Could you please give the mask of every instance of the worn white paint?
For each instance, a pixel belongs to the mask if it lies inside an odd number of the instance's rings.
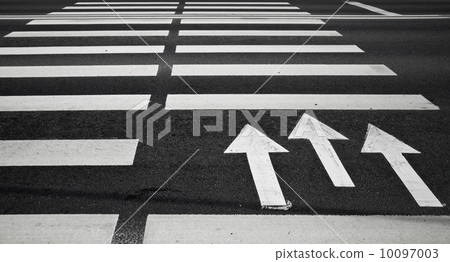
[[[65,96],[59,95],[61,96],[0,96],[0,112],[17,111],[93,111],[97,110],[101,111],[114,110],[129,110],[138,104],[143,103],[149,104],[150,100],[150,95],[77,95]]]
[[[310,13],[306,12],[298,12],[300,11],[294,12],[287,12],[289,11],[282,12],[278,12],[274,11],[270,12],[258,11],[252,11],[248,12],[244,11],[183,11],[183,14],[188,15],[203,15],[207,16],[214,15],[228,15],[233,16],[254,15],[287,15],[291,16],[300,15],[310,15]]]
[[[190,19],[181,19],[181,24],[304,24],[321,25],[325,23],[322,20],[316,19],[306,19],[284,18],[194,18]]]
[[[376,13],[383,15],[390,16],[401,16],[400,14],[387,11],[377,7],[372,6],[365,4],[363,4],[359,2],[350,1],[345,4],[348,4],[362,8],[370,11]]]
[[[20,31],[12,32],[4,37],[119,37],[154,36],[168,36],[169,32],[168,30],[133,30],[135,31],[127,30],[91,30],[87,31]]]
[[[212,243],[221,244],[342,244],[342,240],[321,220],[325,221],[347,242],[353,244],[450,244],[450,216],[338,216],[322,215],[321,217],[308,215],[148,215],[144,237],[144,243],[175,244],[208,244]]]
[[[133,164],[138,142],[136,139],[119,139],[83,140],[0,140],[0,166],[106,166],[128,166]]]
[[[310,141],[326,170],[335,187],[353,187],[355,186],[333,147],[329,141],[330,140],[349,140],[347,138],[308,114],[304,113],[301,118],[288,138],[289,139],[306,139]]]
[[[427,186],[424,182],[407,161],[402,154],[420,154],[420,152],[407,145],[391,135],[374,126],[369,124],[365,142],[361,152],[364,153],[381,153],[385,157],[418,204],[420,207],[443,207],[440,202]]]
[[[355,45],[302,45],[304,46],[296,45],[177,45],[175,53],[295,53],[293,52],[302,53],[362,53],[365,52]]]
[[[244,6],[240,5],[230,6],[201,6],[191,5],[188,5],[184,6],[185,11],[186,10],[199,9],[197,10],[204,9],[218,9],[222,10],[229,9],[236,9],[245,10],[247,9],[256,10],[298,10],[299,8],[295,6]]]
[[[357,94],[353,95],[333,94],[260,94],[253,95],[249,94],[220,94],[208,95],[204,94],[198,95],[181,95],[169,94],[166,103],[166,109],[171,110],[215,109],[252,109],[256,110],[263,109],[287,109],[306,110],[310,109],[315,110],[438,110],[440,109],[421,95],[365,95]]]
[[[130,12],[126,11],[119,11],[115,12],[111,11],[98,12],[94,11],[90,12],[69,12],[65,11],[67,12],[52,12],[47,14],[50,15],[90,15],[94,16],[103,15],[150,15],[154,14],[163,15],[171,15],[176,13],[173,11],[147,11],[149,12],[141,11]]]
[[[92,215],[84,214],[68,215],[64,214],[58,215],[53,214],[45,215],[33,215],[0,215],[0,243],[3,244],[103,244],[114,232],[119,215]]]
[[[126,18],[122,18],[116,17],[118,18],[92,19],[60,19],[38,20],[33,20],[26,24],[29,25],[94,25],[115,24],[171,24],[173,19],[167,19],[145,18],[140,19]]]
[[[164,53],[164,45],[131,45],[129,46],[52,46],[30,47],[0,47],[0,55],[46,55],[69,54],[130,54],[151,53],[149,54],[158,53]]]
[[[384,65],[370,64],[288,64],[284,65],[278,64],[178,64],[173,66],[172,75],[175,76],[273,76],[357,76],[397,76],[394,72]]]
[[[318,31],[314,30],[179,30],[179,36],[334,36],[343,36],[336,31],[324,30]]]
[[[262,207],[282,206],[286,206],[287,204],[282,192],[275,172],[270,159],[269,153],[283,153],[288,151],[259,131],[251,126],[247,124],[236,138],[225,151],[224,153],[245,153],[247,157],[260,201]]]
[[[139,9],[149,9],[147,10],[154,9],[176,9],[177,7],[176,5],[168,6],[121,6],[113,5],[115,6],[110,6],[104,5],[106,6],[69,6],[62,8],[65,10],[87,10],[85,9],[94,10],[111,10],[111,9],[115,10],[134,9],[138,10]]]
[[[8,66],[0,67],[0,78],[35,78],[58,77],[120,77],[143,76],[156,76],[158,69],[158,65],[94,65],[86,65],[82,66]]]

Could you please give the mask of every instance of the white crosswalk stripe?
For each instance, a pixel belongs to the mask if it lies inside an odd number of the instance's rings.
[[[355,45],[302,45],[304,46],[296,45],[178,45],[175,52],[178,53],[295,53],[293,52],[302,53],[363,53],[363,51]],[[1,48],[0,53],[1,55]]]
[[[142,36],[168,36],[169,32],[168,30],[137,30],[133,31],[129,30],[91,30],[87,31],[18,31],[10,33],[3,37],[28,37],[32,38],[39,37],[136,37],[137,35]]]
[[[289,16],[298,15],[308,15],[311,13],[305,12],[271,12],[253,11],[249,12],[239,11],[184,11],[183,14],[190,15],[231,15],[235,16],[250,15],[291,15]]]
[[[59,77],[121,77],[144,76],[156,76],[158,71],[158,65],[101,65],[103,66],[95,65],[86,65],[82,66],[4,66],[0,67],[0,78],[36,78]]]
[[[115,9],[113,10],[133,9],[177,9],[177,5],[167,6],[117,6],[115,5],[111,7],[109,6],[68,6],[63,8],[63,10],[84,10],[88,9],[93,10],[99,10],[97,9],[104,10],[108,10]]]
[[[64,215],[0,215],[0,243],[3,244],[104,244],[113,233],[117,223],[118,215]]]
[[[197,10],[204,9],[218,9],[222,10],[229,9],[237,9],[244,10],[248,9],[255,10],[270,10],[268,9],[275,10],[298,10],[299,8],[295,6],[244,6],[240,5],[230,6],[204,6],[188,5],[184,7],[184,10],[199,9]]]
[[[166,103],[166,108],[172,110],[219,109],[225,110],[230,109],[249,109],[247,110],[272,109],[319,110],[438,110],[439,108],[426,99],[421,95],[366,95],[354,94],[350,95],[328,94],[288,94],[284,95],[280,94],[254,94],[256,95],[249,94],[241,95],[237,94],[193,95],[181,95],[169,94]]]
[[[99,12],[93,11],[91,12],[52,12],[48,14],[49,16],[56,15],[96,15],[94,16],[101,15],[112,15],[110,16],[119,15],[153,15],[151,14],[160,15],[168,15],[175,14],[175,12],[173,11],[150,11],[146,12],[146,11],[125,12],[119,11],[115,12],[111,11],[107,11]]]
[[[322,37],[334,36],[332,37],[343,36],[336,31],[322,30],[318,31],[314,30],[179,30],[179,36],[312,36],[317,37],[324,36]]]
[[[305,215],[149,215],[147,219],[146,228],[144,236],[144,243],[177,244],[279,244],[342,244],[342,240],[317,216]],[[450,230],[447,225],[450,221],[450,216],[327,216],[321,216],[347,243],[364,243],[368,244],[383,243],[392,243],[401,244],[450,243]]]
[[[181,65],[173,65],[172,76],[273,76],[271,75],[280,76],[395,76],[396,74],[384,65],[330,64],[290,64],[284,65],[278,64],[274,65],[260,64],[185,64]]]
[[[138,141],[133,139],[121,139],[83,140],[6,140],[0,141],[0,166],[126,166],[133,165],[134,158]]]
[[[69,54],[125,54],[156,53],[160,53],[164,52],[164,46],[162,45],[153,46],[141,45],[134,45],[132,46],[61,46],[39,47],[0,47],[0,55],[46,55]]]
[[[98,25],[119,24],[150,24],[150,25],[155,24],[172,24],[172,19],[145,18],[140,19],[136,18],[121,18],[117,17],[117,18],[93,19],[84,19],[80,20],[74,19],[64,19],[34,20],[30,21],[27,25]]]
[[[79,95],[63,96],[0,96],[0,112],[17,111],[101,111],[124,110],[130,110],[135,106],[145,101],[148,105],[151,95]]]
[[[263,19],[259,18],[204,18],[206,19],[198,18],[194,18],[190,19],[186,18],[187,19],[181,19],[181,24],[302,24],[317,25],[321,25],[325,23],[321,20],[317,19],[304,19],[286,18],[282,19],[278,18],[270,18],[272,19],[267,18]]]
[[[108,1],[99,1],[95,2],[78,2],[74,4],[77,5],[158,5],[175,4],[179,4],[179,2],[126,2]]]

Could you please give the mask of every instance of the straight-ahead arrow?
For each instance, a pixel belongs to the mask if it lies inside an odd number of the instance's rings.
[[[287,150],[250,125],[247,124],[236,138],[225,151],[224,153],[246,153],[250,167],[262,208],[277,209],[288,210],[290,203],[286,202],[277,179],[276,174],[273,168],[269,153],[277,153],[288,152]]]
[[[304,113],[301,118],[288,138],[289,139],[306,139],[310,141],[320,159],[333,183],[337,187],[355,187],[351,179],[329,140],[349,140],[347,138],[308,114]]]
[[[443,206],[415,171],[404,157],[402,153],[420,154],[420,152],[405,144],[389,134],[370,124],[369,124],[365,142],[361,152],[364,153],[382,153],[392,167],[418,204],[420,207],[443,207]]]

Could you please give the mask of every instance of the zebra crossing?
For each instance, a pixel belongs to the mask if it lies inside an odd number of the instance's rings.
[[[48,18],[28,22],[26,27],[73,26],[73,30],[45,30],[15,31],[3,36],[9,39],[70,38],[131,37],[168,37],[175,18],[161,18],[160,15],[176,15],[180,9],[182,15],[199,15],[195,18],[177,18],[181,27],[174,33],[180,40],[198,37],[240,37],[245,36],[268,37],[292,37],[345,38],[345,34],[334,30],[304,30],[302,26],[322,26],[326,21],[319,19],[302,19],[310,13],[287,2],[110,2],[94,2],[79,2],[47,14]],[[143,243],[340,243],[339,239],[314,216],[296,215],[288,216],[270,215],[152,215],[147,217]],[[405,110],[418,111],[436,111],[440,108],[421,94],[197,94],[175,94],[167,94],[165,108],[169,110],[259,110],[263,109],[393,111]],[[139,142],[135,139],[84,139],[53,140],[0,140],[0,167],[115,166],[134,166]],[[0,243],[106,243],[111,242],[111,237],[119,225],[119,214],[43,215],[0,215]],[[209,64],[173,62],[169,77],[205,78],[216,77],[311,77],[315,76],[334,77],[396,77],[397,73],[384,64],[356,63],[329,64],[305,63],[274,64],[266,63],[243,64],[235,63]],[[393,219],[386,216],[327,216],[325,220],[330,221],[352,243],[383,243],[380,228],[389,233],[389,242],[401,243],[404,232],[409,231],[411,243],[433,243],[437,238],[445,242],[450,242],[448,231],[444,224],[449,222],[447,216],[403,216]],[[67,95],[0,96],[0,112],[127,111],[142,103],[148,105],[152,94],[128,94]],[[154,79],[161,76],[161,66],[153,62],[148,64],[72,65],[66,65],[0,66],[0,79],[91,78],[145,77]],[[173,54],[231,55],[246,54],[344,54],[349,56],[366,53],[359,45],[314,44],[296,45],[281,44],[267,45],[245,44],[226,44],[176,44]],[[123,54],[167,54],[167,45],[115,45],[112,40],[110,45],[0,47],[0,56],[98,55],[113,56]],[[255,28],[240,30],[210,30],[186,29],[182,27],[208,25],[247,25]],[[124,25],[157,25],[165,28],[150,30],[112,30],[107,26]],[[295,26],[295,30],[263,30],[260,25],[284,25]],[[356,228],[363,229],[370,223],[374,230],[362,237],[354,233]],[[76,30],[77,26],[103,26],[102,30]],[[411,229],[417,223],[432,224],[426,231],[419,228]],[[258,230],[251,226],[255,223],[262,225]]]

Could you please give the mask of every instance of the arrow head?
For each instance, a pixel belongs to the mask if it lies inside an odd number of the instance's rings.
[[[259,154],[271,152],[274,153],[288,152],[287,150],[250,125],[247,124],[236,138],[229,146],[224,153],[250,153]]]
[[[374,126],[369,123],[365,142],[362,149],[361,153],[377,153],[396,152],[403,153],[420,154],[420,152],[411,147],[389,134]]]
[[[331,128],[324,124],[319,121],[315,118],[306,113],[304,113],[292,132],[287,139],[312,139],[316,137],[324,137],[329,140],[349,140],[347,138]]]

